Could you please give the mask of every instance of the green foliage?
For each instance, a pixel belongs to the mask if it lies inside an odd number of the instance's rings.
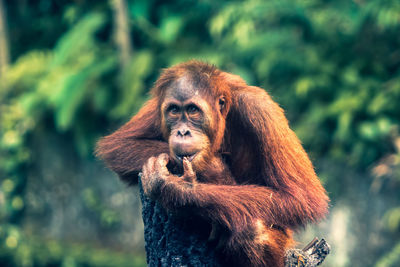
[[[83,193],[84,205],[89,209],[95,213],[102,226],[107,227],[117,226],[120,221],[120,217],[118,215],[118,213],[113,210],[112,209],[105,206],[100,198],[91,188],[86,188]]]
[[[147,50],[143,50],[135,53],[135,56],[127,67],[122,71],[121,76],[119,82],[121,90],[121,96],[117,101],[119,104],[109,111],[111,116],[116,119],[121,118],[126,118],[140,107],[144,100],[143,96],[146,91],[146,84],[145,82],[151,73],[153,66],[153,56],[151,52]]]
[[[125,121],[140,108],[161,69],[182,61],[194,58],[208,61],[241,76],[249,83],[264,87],[285,108],[291,124],[316,163],[323,159],[360,172],[377,194],[381,194],[386,183],[398,190],[400,186],[399,136],[400,124],[400,2],[396,0],[346,1],[301,0],[193,1],[127,1],[133,52],[128,64],[124,68],[119,65],[119,53],[114,40],[114,21],[110,1],[57,2],[57,9],[52,1],[40,0],[38,5],[26,2],[23,9],[13,2],[9,4],[11,34],[10,41],[14,60],[0,83],[0,220],[10,223],[0,235],[0,257],[11,257],[17,266],[44,265],[53,260],[59,265],[107,265],[61,249],[55,252],[36,236],[34,242],[20,229],[19,220],[24,217],[25,198],[24,187],[27,180],[26,168],[36,163],[32,156],[32,137],[39,132],[53,133],[68,138],[80,158],[90,158],[96,139]],[[104,225],[117,225],[120,219],[116,213],[102,205],[95,193],[89,187],[83,195],[84,203]],[[400,236],[399,196],[392,192],[395,204],[387,210],[382,222],[393,237]],[[346,182],[328,171],[321,174],[334,200],[344,197]],[[377,266],[393,266],[398,263],[399,245],[390,240],[386,244],[393,247],[378,260]],[[18,245],[26,248],[12,251],[6,243],[14,244],[19,238]],[[32,36],[32,31],[43,37],[28,41],[17,38]],[[46,249],[41,252],[34,247],[36,241]],[[56,256],[45,257],[44,251]]]
[[[32,266],[63,266],[67,267],[88,266],[111,267],[118,266],[135,267],[146,266],[145,257],[137,255],[130,253],[115,252],[99,248],[89,244],[85,245],[79,244],[65,244],[52,240],[46,240],[42,238],[21,233],[18,228],[11,225],[2,225],[0,228],[0,261],[8,266],[21,266],[25,267]]]
[[[398,243],[393,249],[377,262],[375,266],[378,267],[383,267],[398,266],[400,262],[400,243]]]

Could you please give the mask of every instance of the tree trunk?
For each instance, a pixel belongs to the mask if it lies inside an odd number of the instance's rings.
[[[4,76],[4,74],[8,67],[9,63],[9,54],[8,41],[7,26],[7,22],[5,4],[2,0],[0,0],[0,78]]]
[[[124,69],[130,61],[132,53],[132,46],[130,32],[130,28],[129,21],[127,13],[127,5],[125,0],[112,0],[112,5],[114,12],[114,35],[115,41],[119,51],[120,63],[121,69]]]

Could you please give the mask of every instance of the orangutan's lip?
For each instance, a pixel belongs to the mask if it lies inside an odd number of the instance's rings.
[[[184,161],[182,160],[186,157],[189,161],[190,162],[192,161],[197,154],[198,153],[195,153],[191,155],[176,155],[177,159],[181,161],[182,162]]]

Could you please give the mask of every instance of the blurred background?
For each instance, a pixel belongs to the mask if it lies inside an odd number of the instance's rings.
[[[0,266],[145,266],[143,231],[137,188],[127,188],[92,155],[96,140],[118,128],[134,114],[148,97],[147,93],[164,67],[193,58],[214,63],[220,68],[242,76],[248,83],[265,88],[285,110],[292,127],[303,142],[332,200],[329,217],[317,226],[308,227],[298,235],[299,247],[303,247],[315,236],[324,237],[333,247],[323,266],[400,266],[400,0],[279,0],[275,1],[155,0],[0,0]]]

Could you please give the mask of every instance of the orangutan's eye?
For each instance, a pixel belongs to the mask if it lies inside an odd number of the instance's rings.
[[[187,107],[187,112],[190,114],[192,114],[200,112],[200,109],[195,105],[192,104]]]
[[[225,104],[225,98],[223,97],[222,96],[219,100],[220,109],[222,110],[224,108]]]
[[[167,112],[170,114],[175,115],[179,113],[180,112],[180,108],[176,105],[172,105],[168,107]]]

